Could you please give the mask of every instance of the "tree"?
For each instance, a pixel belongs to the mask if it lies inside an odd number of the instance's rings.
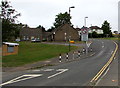
[[[35,28],[39,28],[42,29],[43,33],[44,32],[46,31],[44,27],[40,25],[37,27]]]
[[[112,33],[110,29],[111,29],[110,25],[111,24],[106,21],[104,21],[103,25],[102,23],[102,28],[104,35],[104,37],[112,37]]]
[[[97,32],[94,31],[92,34],[93,39],[94,38],[98,38],[98,36]]]
[[[12,7],[10,4],[10,2],[9,2],[5,0],[6,1],[1,1],[1,5],[0,6],[2,10],[1,13],[0,17],[2,20],[2,40],[5,41],[9,41],[14,39],[12,38],[17,38],[15,37],[19,36],[19,29],[18,31],[19,24],[15,24],[16,19],[19,15],[20,17],[20,13],[16,13],[18,12],[14,9]]]
[[[57,15],[56,16],[54,24],[53,23],[54,27],[53,25],[49,30],[50,31],[55,30],[53,29],[57,28],[63,24],[67,23],[71,24],[71,21],[70,23],[71,16],[66,12],[64,13],[60,13]]]
[[[72,24],[71,23],[70,21],[71,17],[67,12],[63,13],[60,13],[57,15],[56,16],[54,25],[55,27],[56,28],[62,25],[63,24],[68,23]]]
[[[55,28],[56,27],[50,26],[52,27],[48,29],[47,32],[52,32]]]

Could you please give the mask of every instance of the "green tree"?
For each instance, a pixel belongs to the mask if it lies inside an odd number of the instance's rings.
[[[39,28],[42,29],[43,33],[44,32],[46,31],[44,27],[40,25],[37,27],[35,28]]]
[[[2,20],[2,40],[4,41],[8,41],[12,40],[18,36],[19,36],[19,27],[18,29],[19,25],[20,24],[15,24],[16,19],[19,15],[20,17],[20,13],[16,13],[18,12],[14,9],[12,7],[10,4],[10,2],[9,2],[5,0],[6,1],[1,1],[1,5],[0,6],[2,10],[1,13],[0,17]]]
[[[71,16],[67,13],[69,12],[64,12],[66,13],[58,13],[60,14],[56,15],[55,22],[54,22],[52,27],[49,29],[48,30],[49,32],[55,29],[56,28],[57,28],[63,24],[67,23],[71,24],[70,20],[71,18]]]
[[[48,29],[47,32],[52,32],[55,28],[56,27],[50,26],[52,27]]]
[[[92,34],[93,39],[94,38],[98,38],[98,34],[94,31]]]
[[[104,37],[112,37],[112,33],[110,29],[111,29],[110,25],[111,24],[106,21],[103,21],[105,22],[101,25],[103,26],[101,27],[104,33]]]
[[[55,27],[56,28],[62,25],[63,24],[68,23],[72,24],[71,23],[70,21],[71,17],[67,12],[63,13],[60,13],[57,15],[56,16],[54,25]]]

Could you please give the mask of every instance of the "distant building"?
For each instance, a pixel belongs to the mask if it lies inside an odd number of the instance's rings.
[[[97,32],[95,33],[99,34],[103,34],[103,31],[100,27],[96,26],[93,26],[89,27],[89,33]]]
[[[114,31],[113,33],[115,34],[119,34],[118,31]]]
[[[23,41],[29,41],[33,39],[38,39],[42,41],[43,40],[47,40],[48,36],[50,33],[48,32],[44,32],[46,31],[41,28],[33,28],[25,27],[21,29],[20,32],[20,39]]]
[[[76,29],[78,32],[79,36],[81,36],[81,29],[77,27]]]
[[[74,40],[79,40],[79,35],[77,30],[69,25],[70,24],[65,23],[67,24],[64,24],[59,27],[51,32],[51,35],[49,36],[49,40],[56,41],[64,41],[72,40],[76,41]]]

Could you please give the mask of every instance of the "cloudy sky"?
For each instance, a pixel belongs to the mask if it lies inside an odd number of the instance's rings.
[[[91,24],[94,26],[96,25],[100,27],[101,27],[103,22],[106,20],[109,22],[112,28],[112,31],[117,30],[118,30],[118,1],[120,0],[8,0],[11,1],[11,5],[19,12],[21,13],[21,17],[19,17],[19,21],[24,24],[28,24],[31,27],[38,27],[36,26],[40,25],[44,26],[47,29],[51,27],[55,21],[55,17],[58,13],[62,12],[63,13],[67,11],[67,12],[69,11],[69,7],[74,6],[76,7],[71,9],[71,14],[72,18],[71,20],[75,28],[76,27],[82,27],[84,24],[84,17],[88,17],[87,21],[87,25],[88,27],[92,25]]]

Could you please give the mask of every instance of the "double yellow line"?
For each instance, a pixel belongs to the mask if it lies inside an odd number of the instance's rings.
[[[109,60],[103,67],[96,75],[90,82],[96,82],[104,72],[110,64],[114,58],[115,55],[118,49],[118,44],[117,43],[113,41],[115,43],[116,47],[110,59]]]

